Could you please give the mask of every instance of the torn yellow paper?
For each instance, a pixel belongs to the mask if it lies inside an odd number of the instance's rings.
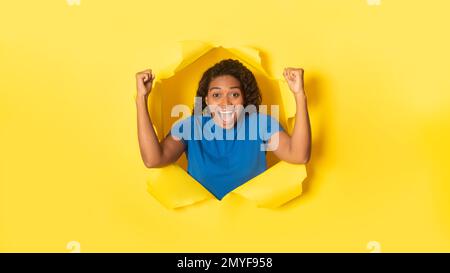
[[[297,165],[281,161],[261,174],[252,179],[229,193],[237,194],[256,203],[258,207],[272,208],[276,208],[300,195],[302,191],[302,182],[306,175],[306,170],[304,165]],[[198,182],[194,179],[183,169],[175,164],[172,164],[166,167],[151,169],[147,184],[149,193],[153,195],[158,201],[166,207],[172,209],[178,208],[194,204],[215,197]]]
[[[148,192],[154,196],[158,201],[168,208],[177,208],[189,205],[208,199],[215,197],[199,183],[189,175],[186,171],[176,164],[171,164],[171,165],[161,168],[150,169],[147,187],[148,185]]]
[[[263,105],[280,105],[280,122],[288,132],[292,132],[293,120],[295,116],[295,101],[284,80],[270,76],[262,66],[259,52],[255,49],[241,46],[226,48],[196,41],[181,41],[182,53],[179,63],[156,73],[156,81],[149,97],[149,109],[159,140],[163,139],[170,129],[175,120],[170,116],[172,107],[178,104],[191,105],[195,96],[198,81],[205,70],[215,63],[226,58],[238,59],[243,63],[254,73],[263,96]],[[307,175],[305,166],[280,161],[256,177],[245,183],[231,192],[254,202],[260,207],[275,208],[293,199],[301,194],[302,190],[301,184]],[[215,197],[198,182],[188,174],[182,166],[187,164],[182,158],[178,162],[162,168],[149,169],[148,192],[167,208],[178,208],[194,204]]]
[[[280,162],[254,178],[232,191],[232,192],[240,195],[245,198],[255,202],[259,207],[272,208],[278,207],[300,195],[302,191],[302,182],[307,175],[305,165],[292,164],[282,161]]]

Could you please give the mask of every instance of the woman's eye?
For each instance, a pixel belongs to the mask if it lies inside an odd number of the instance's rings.
[[[235,97],[235,98],[240,96],[240,94],[238,93],[233,93],[232,96]]]
[[[218,98],[219,96],[219,94],[217,93],[215,93],[211,95],[215,98]]]

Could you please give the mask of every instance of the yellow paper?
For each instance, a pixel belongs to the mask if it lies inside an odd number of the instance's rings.
[[[69,252],[81,244],[81,252],[202,252],[272,253],[277,252],[340,252],[365,253],[379,249],[383,252],[450,252],[450,81],[448,75],[450,59],[450,37],[448,33],[450,1],[363,0],[347,1],[230,1],[97,1],[81,0],[79,7],[62,1],[0,1],[0,16],[0,252]],[[220,201],[211,199],[177,210],[165,209],[146,189],[146,182],[153,171],[145,167],[140,157],[136,128],[136,106],[132,98],[136,90],[135,73],[151,67],[158,78],[152,94],[167,103],[167,96],[179,95],[172,89],[160,89],[185,77],[180,90],[184,102],[191,103],[201,69],[211,62],[202,58],[171,76],[163,76],[164,70],[173,73],[183,58],[181,51],[173,41],[184,39],[202,39],[228,49],[248,44],[260,51],[262,65],[274,79],[270,84],[279,98],[271,97],[267,90],[269,78],[257,75],[265,99],[280,99],[276,81],[285,67],[305,68],[305,88],[312,127],[312,154],[302,195],[275,210],[262,209],[234,193]],[[162,103],[151,110],[159,135],[172,124]],[[185,56],[202,50],[197,41]],[[176,165],[184,169],[185,159],[183,155]],[[279,117],[283,127],[286,121],[284,110]]]
[[[286,84],[282,80],[271,77],[262,66],[258,50],[247,47],[238,47],[226,48],[196,41],[185,41],[181,43],[182,51],[181,60],[177,66],[172,66],[158,73],[155,87],[150,96],[149,100],[152,118],[160,141],[164,138],[174,121],[169,116],[172,106],[176,104],[190,104],[189,99],[195,96],[195,88],[202,73],[208,67],[224,58],[231,58],[238,59],[255,73],[259,85],[262,92],[271,90],[268,94],[263,94],[263,98],[268,97],[264,104],[280,104],[280,124],[289,131],[293,130],[291,124],[295,114],[295,104],[291,93]],[[298,164],[291,164],[280,161],[263,173],[253,178],[228,194],[237,194],[254,202],[258,207],[275,208],[299,196],[302,191],[301,183],[307,176],[305,166]],[[165,167],[149,169],[148,192],[167,208],[178,208],[188,206],[215,197],[198,182],[193,178],[180,166],[175,163]],[[191,89],[187,89],[181,79],[187,79]],[[183,74],[180,80],[174,79],[178,74]]]

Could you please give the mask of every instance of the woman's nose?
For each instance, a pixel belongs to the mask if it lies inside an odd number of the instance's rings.
[[[227,105],[230,105],[231,103],[229,96],[226,96],[225,100]]]
[[[220,105],[220,106],[225,107],[232,104],[229,97],[228,96],[224,96],[226,97],[222,99]]]

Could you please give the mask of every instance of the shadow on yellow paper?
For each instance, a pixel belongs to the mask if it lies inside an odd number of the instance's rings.
[[[259,51],[253,48],[240,46],[234,47],[224,47],[196,41],[185,41],[181,43],[182,52],[179,63],[160,71],[156,72],[156,81],[148,100],[149,110],[155,130],[160,141],[167,135],[177,118],[171,116],[171,110],[174,105],[184,104],[193,106],[198,83],[204,71],[215,63],[228,58],[237,59],[250,69],[255,76],[262,94],[262,104],[269,105],[279,105],[279,123],[291,134],[295,116],[295,102],[289,89],[284,80],[272,76],[262,67]],[[257,207],[276,208],[302,194],[302,182],[307,177],[305,165],[288,163],[277,159],[272,153],[268,151],[268,169],[264,172],[235,189],[227,194],[236,194],[256,203]],[[160,168],[149,169],[149,175],[147,183],[149,193],[167,208],[174,209],[189,206],[206,200],[215,198],[211,193],[186,172],[187,161],[183,155],[176,163]]]

